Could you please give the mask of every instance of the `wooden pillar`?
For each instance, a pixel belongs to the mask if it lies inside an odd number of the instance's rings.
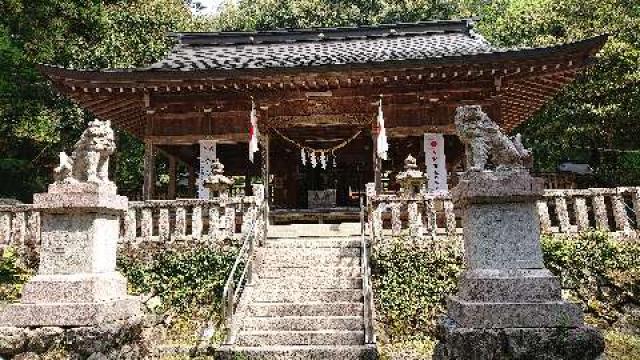
[[[251,178],[251,172],[250,163],[247,159],[247,162],[245,168],[245,182],[244,187],[245,187],[244,191],[246,197],[250,195],[252,191]]]
[[[264,189],[265,196],[265,200],[269,203],[270,196],[269,177],[270,172],[269,171],[269,160],[270,156],[269,155],[270,151],[269,144],[270,143],[269,139],[269,135],[264,134],[262,144],[263,142],[262,153],[262,172],[263,182],[265,190]]]
[[[172,200],[176,198],[177,166],[176,158],[172,156],[168,156],[169,162],[169,166],[168,170],[169,174],[168,195],[168,199]]]
[[[143,200],[152,200],[154,196],[155,188],[155,155],[154,146],[148,139],[145,143],[144,166]]]
[[[193,166],[188,166],[188,188],[189,196],[194,197],[196,196],[196,178],[195,167]]]

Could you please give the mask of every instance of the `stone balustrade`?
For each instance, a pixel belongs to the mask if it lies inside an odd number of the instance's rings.
[[[161,200],[129,202],[129,208],[121,223],[120,243],[136,244],[150,242],[196,241],[209,242],[215,242],[230,238],[234,239],[240,236],[248,222],[252,221],[249,215],[254,213],[256,204],[253,196],[206,200],[193,199],[177,200]],[[33,209],[31,204],[22,205],[0,206],[0,248],[11,245],[18,247],[28,244],[40,245],[40,219],[39,212]]]
[[[185,240],[209,242],[214,242],[226,239],[232,239],[241,235],[249,220],[247,214],[251,214],[255,209],[256,204],[253,197],[240,197],[236,198],[207,200],[190,199],[180,200],[163,200],[136,202],[130,202],[128,211],[123,221],[121,242],[128,243],[184,241]]]
[[[18,205],[0,205],[0,249],[8,245],[21,246],[28,244],[40,244],[40,217],[39,212],[33,210],[32,204],[20,204]]]
[[[182,200],[163,200],[130,202],[128,211],[122,222],[120,243],[165,242],[188,240],[210,242],[239,236],[247,222],[245,217],[255,205],[255,198],[248,196],[209,200],[188,199]],[[621,187],[615,188],[566,189],[562,190],[545,190],[544,199],[537,201],[542,233],[569,234],[595,228],[621,235],[631,235],[637,231],[640,218],[640,187]],[[398,236],[405,233],[420,236],[448,236],[462,233],[459,215],[448,194],[419,194],[413,197],[385,193],[367,195],[368,222],[377,234]],[[9,245],[40,244],[39,214],[30,204],[0,205],[0,248]]]
[[[605,188],[546,190],[543,198],[537,204],[542,233],[553,234],[569,234],[590,229],[598,229],[620,235],[632,235],[637,231],[640,220],[640,187],[620,187],[618,188]],[[368,217],[369,224],[379,239],[384,235],[399,236],[405,234],[418,237],[425,236],[441,236],[458,235],[462,233],[458,210],[454,208],[450,194],[421,194],[411,197],[393,193],[374,194],[370,192],[367,197]]]
[[[544,200],[538,201],[538,211],[540,219],[542,233],[574,233],[590,229],[598,229],[623,235],[635,233],[639,229],[638,225],[640,218],[640,187],[620,187],[614,188],[569,189],[561,190],[545,190]]]

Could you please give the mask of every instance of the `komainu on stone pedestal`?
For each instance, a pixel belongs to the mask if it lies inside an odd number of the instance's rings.
[[[115,150],[115,137],[109,121],[94,120],[90,122],[88,127],[82,134],[80,139],[75,145],[71,157],[64,152],[60,153],[60,165],[54,169],[54,178],[57,183],[65,183],[74,184],[80,182],[85,182],[97,184],[113,184],[108,178],[108,170],[109,158]]]
[[[584,325],[582,311],[578,306],[562,299],[560,280],[545,269],[540,242],[539,221],[535,203],[543,195],[543,181],[533,177],[523,168],[517,154],[524,154],[510,148],[506,139],[500,145],[486,148],[486,153],[476,157],[469,171],[462,174],[459,183],[452,191],[453,200],[462,212],[463,233],[466,269],[459,280],[459,293],[449,298],[447,316],[442,319],[438,334],[439,343],[433,358],[439,360],[497,360],[501,359],[594,360],[604,351],[604,343],[598,331]],[[489,132],[474,139],[479,144],[494,144],[496,133]],[[484,171],[484,161],[490,156],[498,167],[496,171]],[[486,119],[477,118],[477,122],[486,122]]]
[[[116,269],[116,251],[120,228],[120,218],[128,208],[127,198],[116,194],[116,187],[107,177],[109,156],[113,151],[113,132],[108,123],[95,120],[91,123],[78,142],[71,158],[62,155],[62,164],[56,171],[57,181],[49,186],[48,193],[34,194],[34,207],[41,212],[41,235],[42,243],[38,274],[25,284],[20,303],[10,305],[0,313],[0,324],[23,327],[46,326],[89,326],[139,316],[139,299],[127,295],[127,281]]]
[[[531,152],[524,148],[519,134],[511,138],[502,133],[497,123],[491,120],[487,114],[483,112],[480,106],[475,105],[459,106],[456,111],[455,120],[456,131],[462,142],[466,145],[467,157],[467,169],[474,171],[480,171],[485,170],[489,159],[499,169],[513,169],[531,166]]]

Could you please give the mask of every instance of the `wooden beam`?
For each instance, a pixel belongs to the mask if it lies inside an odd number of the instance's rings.
[[[455,125],[451,124],[449,125],[428,125],[412,127],[400,127],[388,128],[386,129],[388,137],[399,138],[413,136],[418,136],[425,133],[439,133],[451,135],[456,135]]]
[[[169,166],[168,170],[169,174],[168,193],[167,195],[168,199],[172,200],[176,198],[177,170],[177,162],[175,156],[168,156]]]
[[[155,156],[154,145],[150,140],[145,140],[145,144],[144,163],[143,168],[144,168],[143,199],[146,200],[152,200],[154,196],[155,188]]]
[[[165,136],[154,135],[145,137],[155,144],[160,145],[187,145],[196,144],[202,140],[213,140],[225,142],[248,142],[248,133],[225,133],[227,134],[209,135],[201,134],[187,135]]]

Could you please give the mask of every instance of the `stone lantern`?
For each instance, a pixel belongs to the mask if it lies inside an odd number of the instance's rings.
[[[213,199],[217,197],[225,198],[229,198],[229,190],[233,185],[235,181],[225,176],[224,175],[224,165],[217,159],[215,159],[212,165],[212,170],[211,175],[204,179],[204,187],[208,189],[210,199]]]
[[[418,170],[417,161],[411,154],[404,160],[405,166],[404,171],[400,173],[396,176],[396,181],[401,185],[401,191],[404,196],[410,197],[415,196],[423,190],[425,182],[427,178],[424,173]]]

